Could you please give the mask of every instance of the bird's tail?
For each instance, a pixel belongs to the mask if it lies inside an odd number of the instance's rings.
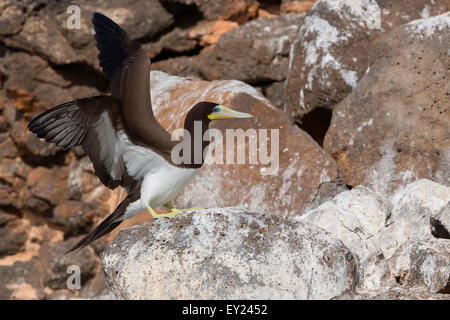
[[[94,241],[107,234],[113,230],[123,222],[122,218],[128,206],[131,202],[135,201],[136,194],[134,193],[127,196],[108,217],[104,220],[96,227],[78,242],[64,254],[67,254],[77,249],[83,248],[88,245]]]

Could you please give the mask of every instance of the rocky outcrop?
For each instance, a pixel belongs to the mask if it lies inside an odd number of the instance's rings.
[[[105,297],[107,291],[100,265],[99,253],[107,247],[114,234],[71,256],[61,256],[74,242],[114,209],[120,196],[120,189],[113,192],[101,185],[82,149],[64,150],[43,142],[27,131],[26,124],[37,114],[65,101],[108,93],[108,83],[99,66],[91,22],[92,11],[100,11],[111,17],[143,45],[152,60],[152,68],[185,77],[192,76],[205,80],[173,77],[157,71],[152,74],[152,93],[157,116],[171,132],[180,126],[187,109],[200,99],[214,100],[255,114],[256,118],[239,122],[239,127],[245,129],[269,129],[268,155],[279,153],[276,175],[267,175],[271,163],[243,165],[205,165],[200,176],[175,200],[179,207],[201,206],[210,207],[237,205],[247,208],[237,210],[246,221],[253,215],[290,226],[287,232],[300,243],[309,244],[317,251],[298,251],[319,265],[323,263],[314,255],[324,248],[314,246],[313,239],[290,227],[298,224],[311,232],[321,245],[338,250],[329,266],[321,270],[320,276],[331,276],[320,284],[310,282],[310,269],[294,274],[309,292],[290,284],[286,292],[295,297],[335,297],[339,299],[448,299],[448,242],[450,238],[449,203],[447,199],[449,163],[447,92],[448,20],[448,0],[411,0],[407,2],[388,0],[324,0],[316,1],[298,0],[222,0],[213,2],[202,0],[163,0],[133,1],[82,0],[77,2],[81,9],[80,29],[68,29],[70,1],[0,1],[0,299],[44,299]],[[67,268],[73,264],[81,266],[82,286],[81,290],[68,290],[63,280],[68,278]],[[350,252],[355,265],[353,275],[336,265],[345,252]],[[271,154],[271,129],[279,130],[279,147]],[[122,224],[123,228],[150,220],[148,213]],[[231,214],[235,209],[207,212],[205,219]],[[282,296],[274,283],[257,283]],[[273,266],[269,260],[267,270],[256,270],[259,278]],[[176,220],[160,222],[171,229]],[[268,234],[264,238],[279,241],[276,234]],[[231,290],[239,281],[231,276]],[[324,293],[330,282],[338,285]],[[217,127],[223,133],[227,123]],[[287,289],[287,278],[280,282]]]
[[[255,17],[259,4],[257,0],[219,0],[212,2],[205,0],[162,0],[163,4],[173,5],[180,4],[195,6],[197,10],[201,13],[206,20],[231,19],[240,21],[241,23],[247,21],[250,17]]]
[[[385,33],[399,26],[416,19],[426,18],[444,13],[450,9],[447,1],[421,0],[408,1],[408,5],[395,0],[389,1],[361,0],[352,1],[318,0],[300,25],[299,30],[291,48],[290,63],[285,93],[285,111],[301,122],[305,115],[318,108],[327,108],[332,109],[352,91],[369,66],[369,53],[373,51],[372,46],[373,42]]]
[[[301,219],[324,229],[342,241],[353,253],[357,257],[358,265],[358,271],[360,278],[360,287],[372,290],[380,289],[383,285],[382,281],[387,278],[388,268],[387,262],[383,258],[379,258],[383,256],[382,251],[374,237],[384,229],[390,210],[389,203],[384,199],[365,187],[356,187],[351,190],[341,193],[329,201],[325,202],[315,209],[306,213]]]
[[[188,39],[192,42],[178,41],[164,37],[161,41],[167,42],[166,47],[173,42],[178,46],[185,44],[193,50],[198,42],[207,40],[213,46],[194,57],[180,57],[155,63],[152,69],[163,71],[167,73],[182,76],[194,76],[208,80],[225,79],[241,80],[258,88],[277,108],[281,108],[284,102],[283,95],[284,82],[286,78],[289,64],[289,48],[295,36],[304,14],[288,14],[279,16],[255,19],[238,27],[225,24],[204,24],[204,30],[200,30],[201,26],[196,26],[186,31],[187,35],[184,39]],[[228,30],[220,37],[213,37],[223,29]],[[172,51],[180,51],[183,49],[172,46]],[[178,30],[176,37],[184,37]],[[156,43],[154,48],[160,48],[162,44]]]
[[[204,64],[200,68],[201,73],[209,80],[220,79],[234,79],[243,81],[249,83],[257,83],[273,81],[281,81],[285,79],[287,73],[289,60],[289,47],[296,33],[296,31],[303,15],[299,14],[288,14],[273,18],[261,18],[252,21],[223,35],[218,42]]]
[[[394,284],[398,284],[408,289],[413,288],[419,288],[422,293],[434,294],[439,293],[447,293],[450,277],[450,243],[448,239],[437,238],[433,231],[433,217],[439,216],[444,208],[448,207],[450,203],[450,188],[426,179],[422,179],[412,183],[388,199],[365,187],[357,187],[342,193],[302,216],[300,220],[311,223],[324,229],[343,242],[346,247],[354,254],[358,267],[360,283],[358,289],[362,294],[377,295],[385,291]]]
[[[253,212],[237,208],[212,209],[184,213],[170,220],[160,219],[154,222],[121,231],[108,249],[103,252],[102,259],[109,287],[115,297],[121,299],[287,299],[448,299],[450,283],[450,240],[435,237],[432,232],[431,217],[437,216],[450,202],[450,188],[428,180],[423,179],[412,183],[388,199],[365,187],[358,187],[340,194],[300,217],[291,218]]]
[[[352,255],[340,242],[314,226],[271,214],[259,214],[240,209],[226,208],[194,212],[183,214],[172,220],[157,220],[151,225],[136,226],[120,232],[112,245],[102,255],[103,262],[108,284],[114,295],[121,299],[329,299],[354,289],[357,282],[355,265]]]
[[[372,46],[371,65],[354,90],[342,103],[335,107],[330,127],[325,138],[324,147],[337,161],[345,182],[350,185],[379,185],[393,187],[421,178],[429,178],[445,184],[450,182],[450,142],[448,136],[448,107],[449,75],[441,70],[447,70],[450,38],[450,13],[409,23],[383,38]]]
[[[316,0],[282,0],[281,3],[280,9],[282,13],[302,13],[306,12],[311,9],[314,4]]]

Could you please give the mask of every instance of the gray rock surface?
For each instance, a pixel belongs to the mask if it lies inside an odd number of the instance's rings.
[[[391,197],[382,197],[375,192],[365,187],[357,187],[342,193],[302,216],[299,219],[316,225],[324,229],[343,242],[354,255],[357,262],[360,281],[358,291],[377,295],[376,291],[385,290],[390,283],[397,283],[406,288],[420,287],[424,292],[433,293],[447,293],[449,284],[450,270],[450,240],[438,238],[433,234],[433,222],[442,216],[450,198],[450,188],[423,178],[410,184],[405,189],[399,191]]]
[[[404,1],[392,0],[318,0],[301,23],[296,37],[291,47],[290,64],[285,93],[286,100],[285,107],[286,111],[298,119],[316,108],[328,108],[332,109],[354,89],[369,65],[369,54],[372,50],[372,43],[381,36],[399,26],[416,19],[426,18],[444,13],[449,10],[449,2],[445,0],[409,0],[406,6]]]
[[[310,224],[275,215],[253,213],[238,208],[226,208],[184,213],[170,220],[160,219],[151,224],[137,226],[121,231],[116,237],[112,245],[102,253],[102,259],[109,286],[115,296],[120,299],[330,299],[354,289],[357,283],[357,271],[353,257],[341,242],[322,230]]]
[[[165,219],[123,230],[116,237],[112,245],[102,253],[104,270],[112,294],[119,299],[367,299],[448,299],[450,291],[450,240],[436,237],[432,232],[432,217],[441,218],[450,199],[450,188],[422,178],[390,197],[383,197],[367,187],[357,187],[341,193],[302,216],[284,217],[278,215],[256,213],[237,208],[210,209],[182,214],[171,220]]]
[[[400,246],[412,241],[428,241],[436,239],[432,234],[431,218],[438,216],[450,200],[450,187],[439,184],[427,179],[422,179],[407,185],[404,189],[397,192],[393,197],[391,201],[393,207],[387,220],[385,228],[377,235],[377,240],[381,248],[386,259],[389,259]],[[446,239],[442,239],[442,243],[446,243],[450,252],[450,242]]]
[[[306,213],[300,219],[315,225],[324,229],[340,240],[350,249],[357,259],[360,278],[360,287],[375,290],[382,288],[382,280],[388,276],[389,272],[387,263],[383,258],[379,258],[383,256],[382,251],[374,236],[380,232],[384,228],[386,220],[389,214],[389,203],[384,199],[368,189],[364,187],[356,187],[351,190],[340,193],[331,200],[324,203],[317,208]]]
[[[406,287],[421,287],[432,293],[450,293],[450,244],[448,240],[430,240],[420,242],[416,241],[403,245],[393,256],[390,260],[390,264],[391,274],[395,275],[397,282]]]
[[[380,186],[388,192],[412,181],[423,178],[431,179],[443,184],[448,184],[450,180],[450,154],[448,97],[449,89],[448,55],[450,48],[450,12],[438,16],[413,21],[393,31],[372,45],[370,60],[370,66],[351,94],[334,108],[332,121],[324,140],[324,147],[338,163],[340,171],[346,184],[354,186],[359,184]]]

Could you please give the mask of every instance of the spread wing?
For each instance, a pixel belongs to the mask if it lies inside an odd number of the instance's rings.
[[[133,139],[141,144],[150,146],[162,152],[170,152],[174,144],[171,140],[169,134],[160,124],[154,116],[151,104],[150,93],[150,60],[146,52],[138,42],[131,40],[127,33],[109,18],[99,13],[94,13],[93,22],[97,47],[100,52],[98,56],[100,64],[104,72],[111,81],[111,89],[112,95],[118,98],[121,102],[124,123],[127,127],[127,130]]]
[[[45,112],[30,122],[29,129],[40,137],[65,148],[82,145],[93,163],[96,174],[107,187],[113,189],[120,185],[129,189],[144,177],[146,173],[157,169],[164,164],[164,160],[170,161],[170,152],[176,142],[172,142],[169,134],[154,117],[150,99],[150,61],[145,51],[137,42],[131,41],[127,33],[111,20],[102,14],[94,13],[93,21],[99,56],[100,65],[111,82],[112,96],[101,96],[80,99],[60,105]]]
[[[67,148],[82,145],[93,164],[96,174],[104,185],[112,189],[120,185],[128,189],[143,178],[146,173],[157,168],[162,164],[163,158],[151,149],[133,144],[129,139],[123,128],[123,122],[120,110],[120,99],[110,96],[98,96],[90,98],[85,98],[62,104],[43,113],[30,122],[28,128],[38,136],[61,147]]]
[[[70,148],[75,146],[82,145],[93,163],[96,174],[104,184],[110,188],[116,188],[120,183],[120,175],[123,174],[124,168],[122,159],[114,154],[115,146],[114,132],[105,124],[104,117],[109,111],[113,114],[117,114],[119,108],[120,102],[117,98],[109,96],[96,96],[98,97],[85,98],[62,104],[43,113],[31,121],[28,126],[29,130],[37,134],[38,138],[43,138],[48,142],[52,142],[61,147]]]

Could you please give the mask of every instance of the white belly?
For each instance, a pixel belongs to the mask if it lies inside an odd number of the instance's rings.
[[[194,169],[180,168],[170,165],[166,165],[155,172],[151,172],[146,175],[145,176],[141,186],[141,202],[145,205],[149,205],[153,208],[160,207],[174,199],[186,186],[195,176],[199,169]]]

